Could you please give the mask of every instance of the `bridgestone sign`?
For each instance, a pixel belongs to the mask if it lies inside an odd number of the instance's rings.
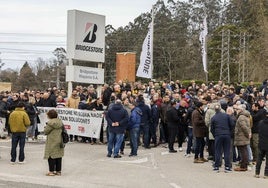
[[[76,10],[69,10],[68,12],[67,41],[67,58],[70,59],[85,61],[92,62],[105,62],[105,16]]]

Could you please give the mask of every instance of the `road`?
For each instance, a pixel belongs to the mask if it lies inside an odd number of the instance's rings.
[[[9,163],[10,159],[10,140],[0,140],[0,187],[6,188],[10,187],[31,188],[36,187],[40,188],[53,187],[104,188],[152,188],[211,188],[209,187],[226,188],[240,187],[247,188],[263,188],[268,186],[268,179],[258,178],[254,178],[254,166],[251,171],[241,172],[224,173],[222,168],[220,173],[216,173],[212,171],[211,162],[200,164],[193,164],[193,156],[189,158],[184,158],[184,152],[180,152],[172,154],[168,153],[166,148],[160,146],[156,148],[148,149],[139,148],[138,157],[127,157],[131,149],[126,145],[125,154],[121,159],[107,158],[106,145],[93,145],[82,143],[68,143],[65,149],[65,155],[63,159],[63,163],[62,176],[49,177],[44,175],[48,170],[47,161],[43,159],[44,147],[44,143],[32,142],[28,142],[25,147],[26,163],[22,165],[18,164],[12,165]],[[264,166],[261,172],[263,173]]]

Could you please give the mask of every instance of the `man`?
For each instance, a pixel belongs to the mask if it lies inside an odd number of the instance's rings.
[[[178,151],[174,149],[174,146],[175,138],[178,132],[179,120],[178,111],[177,113],[176,105],[177,103],[175,99],[171,100],[170,105],[171,105],[168,109],[166,113],[166,117],[168,129],[169,138],[168,142],[169,152],[171,153],[175,153]]]
[[[106,115],[106,120],[107,120],[109,136],[108,141],[108,152],[107,157],[111,157],[113,151],[113,154],[114,158],[121,158],[121,155],[119,155],[119,150],[121,146],[122,142],[124,138],[124,133],[127,127],[128,123],[128,119],[129,119],[127,111],[123,108],[121,100],[118,99],[111,107],[108,111]],[[113,150],[114,147],[114,152]]]
[[[31,123],[28,115],[24,109],[25,109],[25,105],[23,102],[19,102],[17,106],[14,111],[10,114],[9,121],[9,123],[12,135],[12,139],[11,158],[11,164],[15,164],[16,158],[16,149],[19,142],[20,149],[19,152],[19,163],[21,164],[25,163],[24,158],[25,160],[24,148],[25,144],[26,132],[28,126],[30,126],[30,122]]]
[[[259,126],[259,146],[257,162],[256,166],[255,175],[256,178],[259,178],[260,170],[262,162],[264,157],[266,158],[266,162],[264,172],[264,178],[267,179],[268,179],[268,117],[267,114],[264,120],[260,121]]]
[[[253,159],[253,163],[255,163],[257,159],[258,153],[258,141],[259,143],[258,136],[259,138],[258,133],[259,133],[258,128],[259,122],[265,118],[265,115],[266,113],[264,108],[261,108],[259,103],[254,103],[252,106],[252,111],[251,115],[253,120],[253,125],[251,129],[252,133],[252,137],[250,141],[250,145],[252,149]]]
[[[231,170],[230,152],[231,142],[231,137],[232,129],[234,125],[234,123],[230,116],[228,114],[221,112],[221,109],[219,104],[215,106],[215,110],[216,114],[212,117],[211,122],[211,132],[213,135],[215,139],[215,160],[214,171],[219,172],[219,168],[221,163],[222,150],[224,152],[225,170],[225,172],[230,172]]]
[[[193,134],[195,136],[196,140],[196,145],[195,152],[194,163],[203,163],[208,161],[208,160],[204,158],[204,152],[205,142],[204,138],[205,138],[208,132],[208,130],[205,124],[205,120],[203,108],[203,103],[198,101],[195,105],[196,105],[196,109],[193,111],[192,116]]]
[[[237,105],[235,109],[237,113],[237,119],[235,128],[234,141],[234,145],[237,146],[238,152],[239,152],[241,156],[241,160],[240,167],[235,168],[234,170],[237,171],[247,171],[247,168],[249,160],[247,146],[248,145],[250,144],[251,133],[250,124],[250,113],[244,109],[242,105],[240,104],[241,105]]]

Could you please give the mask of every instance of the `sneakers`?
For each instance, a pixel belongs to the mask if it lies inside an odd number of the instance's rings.
[[[136,157],[138,155],[133,154],[129,154],[129,157]]]
[[[107,158],[108,156],[110,159],[111,155],[112,154],[107,154]]]
[[[260,175],[259,174],[255,174],[254,177],[256,178],[260,178]]]
[[[203,161],[198,158],[196,158],[195,160],[194,158],[194,163],[204,163],[204,161]]]
[[[186,153],[183,155],[187,158],[191,157],[191,155]]]
[[[178,151],[176,150],[172,149],[174,150],[169,150],[169,153],[176,153]]]
[[[18,164],[25,164],[27,162],[23,161],[19,161]]]
[[[114,158],[121,158],[123,156],[119,155],[115,155]]]
[[[232,171],[232,169],[228,167],[225,167],[225,168],[224,172],[227,173],[233,172]]]
[[[11,165],[15,165],[15,162],[11,161],[10,162]]]
[[[179,152],[182,152],[183,151],[182,147],[179,147]]]
[[[219,173],[219,168],[218,167],[214,167],[213,170],[214,172]]]

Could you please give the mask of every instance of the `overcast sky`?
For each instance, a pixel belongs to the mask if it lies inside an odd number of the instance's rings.
[[[152,5],[156,3],[157,0],[0,0],[0,58],[5,64],[1,69],[14,68],[20,68],[27,59],[30,63],[38,57],[48,58],[49,56],[53,57],[52,52],[56,47],[65,46],[67,27],[67,10],[75,9],[98,14],[106,16],[106,25],[110,24],[114,26],[116,29],[121,26],[124,26],[131,22],[142,13],[150,12]]]

